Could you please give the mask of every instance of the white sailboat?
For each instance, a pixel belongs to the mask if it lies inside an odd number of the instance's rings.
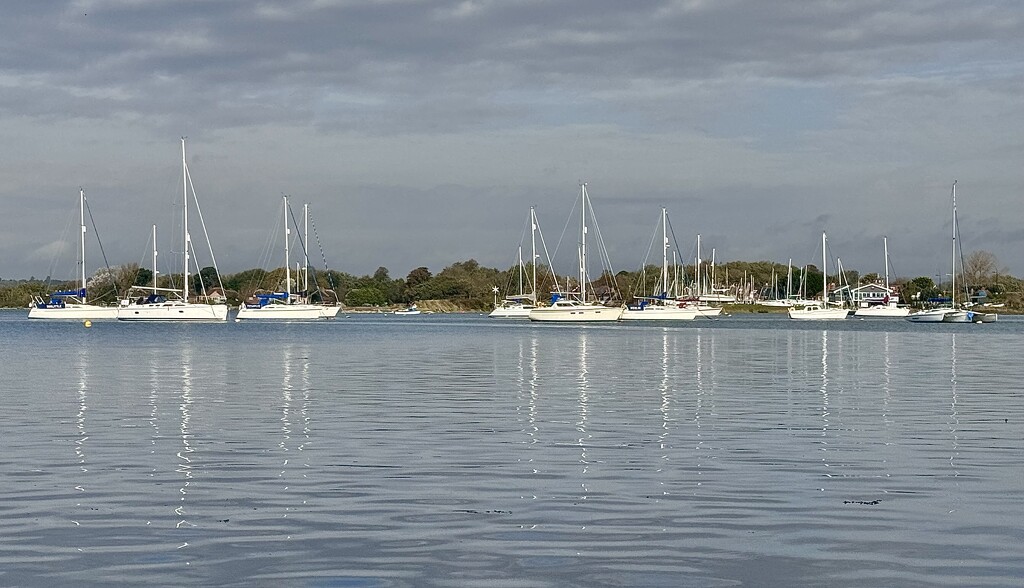
[[[181,139],[182,151],[183,203],[183,271],[181,288],[157,288],[157,262],[156,225],[153,226],[153,286],[134,286],[118,308],[117,319],[122,321],[173,322],[215,322],[226,321],[228,310],[226,304],[214,304],[189,301],[190,254],[194,253],[188,228],[189,192],[191,181],[186,160],[185,137]],[[205,236],[205,225],[202,221],[202,216],[193,188],[192,193]],[[132,291],[142,292],[137,298],[133,296]],[[206,241],[209,247],[208,234]],[[212,246],[210,252],[212,258]]]
[[[610,307],[590,300],[588,296],[590,292],[587,267],[587,205],[589,201],[585,183],[581,183],[581,240],[579,248],[579,292],[554,292],[550,306],[534,308],[529,315],[530,321],[547,322],[610,322],[617,321],[622,313],[622,307]]]
[[[301,294],[292,292],[292,282],[290,262],[290,249],[289,244],[291,233],[289,226],[289,206],[288,195],[283,196],[284,226],[285,292],[257,293],[252,301],[244,302],[239,308],[235,320],[310,320],[335,318],[341,306],[313,303],[309,300],[308,267],[308,205],[303,205],[304,221],[304,262],[301,272],[303,283],[303,290]]]
[[[898,296],[893,296],[889,279],[889,259],[887,245],[887,237],[883,237],[884,258],[885,266],[885,288],[887,293],[881,304],[866,305],[859,308],[855,311],[854,316],[864,318],[899,318],[908,316],[911,310],[905,306],[899,306],[899,300]]]
[[[956,299],[957,288],[956,283],[957,232],[956,184],[954,180],[952,188],[952,227],[951,250],[951,288],[952,292],[950,305],[924,310],[909,314],[904,319],[910,322],[919,323],[934,323],[938,322],[955,323],[961,323],[972,322],[973,313],[963,309],[957,308]]]
[[[661,274],[661,291],[659,296],[647,297],[639,297],[639,303],[625,306],[622,311],[621,320],[692,320],[697,316],[699,311],[694,307],[690,307],[669,298],[669,285],[668,254],[669,242],[667,225],[668,221],[666,208],[662,208],[661,223],[662,227],[663,259]]]
[[[525,266],[522,256],[522,246],[518,248],[519,294],[507,296],[500,301],[495,300],[495,308],[488,316],[492,318],[529,318],[530,312],[536,308],[537,293],[536,289],[537,285],[536,262],[537,258],[536,247],[536,235],[538,228],[535,210],[532,206],[530,212],[531,238],[531,276],[530,280],[531,288],[529,293],[525,292],[524,279]],[[495,297],[499,289],[495,286]]]
[[[845,319],[849,313],[847,309],[839,307],[829,307],[828,296],[827,255],[826,247],[827,237],[823,231],[822,238],[823,270],[823,289],[822,300],[820,304],[813,304],[799,308],[790,308],[788,312],[789,318],[800,320],[836,320]]]
[[[78,253],[78,274],[79,287],[74,290],[54,291],[50,295],[48,300],[38,296],[34,299],[28,314],[28,318],[33,319],[92,320],[109,319],[117,319],[117,307],[89,304],[87,297],[86,251],[85,244],[87,228],[85,222],[85,202],[84,189],[80,189],[80,239]]]
[[[701,256],[701,235],[698,233],[696,241],[696,256],[694,266],[694,280],[692,296],[677,296],[676,301],[680,308],[688,308],[692,310],[696,310],[699,316],[710,317],[718,317],[722,312],[722,307],[708,304],[711,300],[721,303],[729,301],[728,297],[720,300],[717,295],[712,295],[714,290],[714,278],[709,276],[706,272],[702,271],[703,263]],[[708,278],[712,283],[705,290],[705,283]],[[731,297],[733,303],[736,297]],[[714,248],[713,250],[713,261],[714,259]],[[712,261],[712,268],[715,262]]]

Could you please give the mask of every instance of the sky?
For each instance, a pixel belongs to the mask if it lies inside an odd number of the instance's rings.
[[[659,0],[81,0],[69,2],[5,1],[0,39],[0,279],[73,276],[79,187],[84,188],[107,262],[149,264],[151,225],[160,225],[161,260],[182,249],[172,222],[180,212],[181,136],[187,136],[188,163],[218,266],[225,274],[260,266],[285,193],[296,203],[308,202],[328,268],[363,275],[385,266],[397,278],[422,265],[434,272],[471,257],[487,267],[513,266],[531,205],[535,207],[556,268],[570,274],[576,266],[576,221],[569,216],[584,180],[614,271],[637,269],[645,260],[660,264],[660,251],[647,258],[662,206],[667,208],[682,256],[691,255],[697,233],[716,259],[819,264],[822,231],[845,267],[882,274],[884,235],[896,277],[939,276],[950,270],[951,186],[956,180],[961,247],[992,252],[1006,271],[1024,277],[1024,5],[1016,0]],[[90,227],[89,270],[103,264]]]

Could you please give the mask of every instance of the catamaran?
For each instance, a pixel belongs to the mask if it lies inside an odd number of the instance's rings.
[[[181,288],[163,288],[157,286],[157,262],[156,225],[153,226],[153,286],[133,286],[126,298],[122,300],[117,312],[117,319],[123,321],[182,322],[210,321],[215,322],[225,321],[228,313],[228,307],[224,303],[189,302],[190,266],[190,255],[194,253],[188,228],[189,210],[189,189],[191,181],[186,160],[186,139],[182,136],[183,220],[183,271]],[[213,254],[193,187],[192,195],[212,259]],[[210,299],[204,294],[197,296],[197,300]],[[133,296],[133,291],[142,295]],[[214,258],[214,267],[216,272],[216,263]]]
[[[64,290],[52,292],[48,299],[38,296],[34,299],[29,311],[28,318],[33,319],[98,320],[103,319],[115,319],[117,315],[117,307],[89,304],[87,297],[87,280],[85,256],[85,244],[87,228],[85,222],[85,210],[86,204],[84,189],[80,189],[80,240],[78,252],[78,274],[79,288],[72,290]]]
[[[567,292],[552,292],[552,305],[531,309],[529,316],[530,321],[549,322],[606,322],[617,321],[622,313],[621,307],[606,306],[593,299],[593,288],[589,283],[587,267],[587,204],[589,200],[585,183],[581,183],[581,241],[578,249],[579,261],[579,291]]]
[[[303,244],[304,252],[304,263],[300,273],[303,281],[303,290],[299,293],[292,292],[292,284],[289,243],[291,235],[289,224],[290,209],[288,197],[286,194],[283,198],[284,220],[284,238],[285,286],[284,292],[256,293],[252,301],[245,302],[239,307],[236,320],[260,319],[291,320],[332,319],[339,313],[340,306],[314,303],[309,300],[308,265],[308,205],[303,205],[304,222],[303,236],[305,240]]]

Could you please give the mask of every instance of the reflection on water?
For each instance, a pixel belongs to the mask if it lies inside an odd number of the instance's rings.
[[[1024,573],[1024,542],[1020,532],[1024,426],[1016,356],[1024,331],[900,331],[870,327],[827,330],[765,321],[742,328],[543,326],[455,317],[396,322],[374,317],[320,324],[161,327],[96,325],[59,361],[29,351],[64,333],[51,326],[20,325],[9,331],[8,382],[18,382],[0,409],[7,451],[0,453],[0,585],[134,584],[179,585],[645,585],[1015,585]]]

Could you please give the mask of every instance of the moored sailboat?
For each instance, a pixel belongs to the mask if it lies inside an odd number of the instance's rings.
[[[908,316],[911,313],[909,307],[899,305],[899,297],[894,295],[890,286],[889,277],[889,258],[887,244],[887,237],[883,237],[883,242],[885,269],[885,295],[880,304],[865,304],[855,311],[854,316],[864,318],[899,318]]]
[[[587,267],[587,205],[589,200],[585,183],[581,183],[581,240],[579,248],[579,292],[553,292],[551,306],[531,309],[529,316],[530,321],[547,322],[611,322],[619,320],[622,313],[621,307],[607,306],[594,300],[592,287],[590,285]]]
[[[530,207],[531,241],[531,260],[530,292],[525,292],[525,266],[522,256],[522,246],[518,248],[518,261],[519,293],[515,295],[507,295],[501,301],[495,300],[495,307],[488,317],[493,318],[529,318],[530,312],[536,308],[537,295],[536,248],[536,234],[539,228],[534,207]],[[495,286],[495,296],[499,289]]]
[[[822,300],[820,304],[813,304],[799,308],[790,308],[788,312],[789,318],[800,320],[839,320],[844,319],[848,316],[849,312],[846,308],[838,307],[830,307],[828,299],[827,248],[827,236],[823,231],[822,235],[823,281],[823,287]]]
[[[310,302],[309,298],[308,263],[308,205],[304,205],[303,209],[305,226],[303,232],[304,263],[301,272],[303,287],[302,292],[292,292],[292,283],[289,240],[291,236],[289,225],[290,208],[287,194],[283,198],[284,222],[284,239],[285,287],[283,292],[256,293],[253,300],[241,303],[235,320],[310,320],[335,318],[341,306]]]
[[[71,290],[59,290],[51,293],[48,299],[41,297],[35,297],[28,313],[28,318],[33,319],[92,320],[109,319],[117,319],[117,306],[103,306],[89,303],[87,297],[86,250],[85,244],[87,228],[85,222],[85,214],[86,202],[84,189],[80,189],[80,239],[78,253],[78,288]]]
[[[669,298],[669,281],[668,250],[669,246],[668,229],[668,217],[666,209],[662,208],[661,220],[663,253],[660,283],[661,293],[657,296],[639,296],[634,304],[628,305],[622,309],[621,320],[693,320],[698,314],[698,309]]]
[[[190,256],[193,252],[191,239],[188,228],[189,188],[191,181],[186,160],[185,137],[181,138],[182,149],[183,209],[182,235],[183,245],[182,288],[162,288],[157,286],[157,264],[156,225],[153,226],[153,286],[133,286],[126,298],[122,300],[117,312],[117,319],[123,321],[150,322],[220,322],[226,320],[228,312],[227,304],[201,302],[202,298],[207,300],[211,297],[204,294],[197,296],[197,302],[191,302],[189,297],[190,267]],[[206,236],[206,231],[193,189],[192,194]],[[143,294],[135,298],[131,291],[138,291]],[[215,271],[217,263],[213,260]],[[212,246],[210,252],[212,258]]]

